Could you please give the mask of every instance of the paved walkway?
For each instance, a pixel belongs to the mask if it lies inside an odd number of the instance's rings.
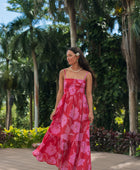
[[[0,149],[0,170],[57,170],[59,169],[55,166],[53,165],[50,165],[44,162],[40,162],[36,160],[36,158],[32,155],[32,151],[35,149],[21,149],[17,148],[13,149],[12,148],[8,148],[6,149]],[[121,154],[116,154],[104,152],[93,152],[91,153],[92,159],[92,170],[140,170],[140,157],[138,158],[136,158]]]

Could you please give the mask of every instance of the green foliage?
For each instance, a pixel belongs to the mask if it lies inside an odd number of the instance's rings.
[[[28,100],[27,102],[27,96],[21,92],[18,92],[17,90],[17,99],[16,97],[15,102],[17,109],[16,107],[17,111],[16,109],[17,114],[17,118],[19,116],[22,118],[27,115],[27,111],[30,111],[28,110],[27,109]]]
[[[13,82],[13,80],[11,76],[9,75],[9,71],[5,71],[2,76],[3,81],[2,79],[3,84],[3,88],[7,89],[11,89]]]
[[[103,126],[107,129],[113,128],[115,130],[119,128],[115,123],[114,120],[116,116],[121,116],[121,114],[119,110],[123,108],[127,111],[127,107],[128,105],[127,101],[128,93],[126,79],[126,66],[125,62],[122,57],[120,47],[117,45],[120,44],[120,38],[115,36],[107,39],[106,38],[106,42],[102,42],[102,46],[101,50],[102,52],[101,56],[97,57],[94,55],[98,54],[94,52],[90,52],[88,57],[90,60],[93,69],[97,75],[97,80],[98,86],[95,92],[94,101],[95,106],[97,110],[97,116],[95,119],[97,122],[97,126]],[[127,128],[129,127],[124,127]]]
[[[30,148],[32,147],[32,143],[34,143],[41,142],[43,138],[49,127],[43,128],[39,127],[39,129],[38,127],[36,132],[35,129],[31,130],[21,129],[15,128],[12,126],[10,126],[9,130],[8,130],[4,128],[3,132],[6,134],[6,137],[4,141],[1,141],[0,146],[0,147],[5,148]],[[6,139],[8,138],[9,140]]]
[[[54,109],[54,105],[56,101],[56,86],[55,82],[45,82],[45,87],[44,89],[41,85],[40,95],[39,106],[40,104],[39,115],[40,113],[39,118],[39,126],[43,127],[45,126],[49,126],[51,122],[50,117],[50,115],[53,109]]]
[[[39,67],[39,80],[40,84],[39,101],[40,108],[39,109],[40,116],[39,121],[39,126],[45,126],[50,124],[50,115],[54,107],[56,100],[56,89],[58,86],[58,84],[59,72],[62,68],[67,67],[66,58],[66,50],[69,46],[70,42],[69,41],[69,35],[67,31],[66,32],[64,31],[70,29],[66,26],[58,26],[58,28],[55,24],[54,26],[48,28],[48,35],[46,38],[45,46],[44,50],[42,54],[38,56],[39,60],[38,59]],[[40,49],[37,49],[37,53],[38,51]]]
[[[132,25],[132,29],[135,35],[136,35],[136,38],[139,42],[140,38],[140,1],[138,0],[136,0],[135,3],[134,11],[131,16],[132,21],[133,21]]]
[[[0,125],[1,127],[5,127],[5,123],[6,117],[4,112],[4,115],[1,111],[0,114]]]
[[[121,36],[113,35],[112,36],[107,32],[110,27],[108,23],[108,19],[106,14],[104,17],[96,15],[94,19],[92,12],[93,5],[90,10],[85,12],[85,19],[87,16],[88,20],[81,20],[81,26],[82,30],[78,29],[79,38],[79,42],[83,41],[82,42],[82,47],[84,52],[84,49],[88,54],[86,57],[90,64],[96,75],[97,81],[97,87],[94,92],[93,98],[94,106],[97,108],[94,112],[95,118],[94,123],[98,127],[104,126],[107,129],[120,130],[121,132],[124,128],[128,130],[129,129],[128,108],[128,91],[126,79],[126,64],[121,53]],[[118,125],[115,121],[115,117],[122,117],[121,109],[125,109],[125,115],[123,118],[123,125]],[[109,15],[109,10],[108,13]]]
[[[29,18],[35,18],[40,19],[40,17],[44,15],[47,10],[48,9],[44,6],[45,0],[39,0],[41,1],[35,0],[23,0],[25,1],[19,0],[8,0],[8,2],[10,6],[9,6],[6,8],[10,11],[13,11],[21,13],[23,13]]]

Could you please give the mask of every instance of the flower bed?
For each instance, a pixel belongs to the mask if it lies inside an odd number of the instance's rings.
[[[47,131],[49,127],[43,128],[39,127],[39,129],[38,127],[36,132],[35,129],[31,130],[21,129],[13,128],[11,125],[9,129],[10,130],[4,129],[6,128],[2,129],[1,127],[0,132],[0,147],[3,148],[30,148],[32,147],[32,143],[34,143],[41,142],[43,138],[43,137]]]

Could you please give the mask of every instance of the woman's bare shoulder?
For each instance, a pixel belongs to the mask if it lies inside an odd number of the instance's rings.
[[[91,72],[86,70],[85,69],[81,70],[84,72],[82,73],[88,74]]]
[[[85,75],[86,79],[87,81],[87,79],[91,79],[92,77],[92,76],[91,72],[87,70],[83,70],[83,73],[81,74]]]
[[[87,79],[92,79],[92,74],[89,70],[87,74]]]
[[[64,68],[60,70],[59,74],[64,75],[64,69],[65,71],[70,69],[69,68],[69,67],[65,68]]]
[[[59,71],[60,78],[61,76],[64,77],[64,69],[66,68],[64,68]]]

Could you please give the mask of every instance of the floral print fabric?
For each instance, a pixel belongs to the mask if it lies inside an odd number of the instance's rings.
[[[41,162],[45,162],[52,165],[56,165],[58,167],[62,170],[91,170],[91,164],[90,141],[90,122],[88,116],[89,111],[87,102],[85,94],[85,90],[86,82],[85,80],[65,78],[64,81],[64,94],[57,107],[56,112],[51,123],[49,128],[44,137],[40,145],[31,153],[35,156],[37,160]]]

